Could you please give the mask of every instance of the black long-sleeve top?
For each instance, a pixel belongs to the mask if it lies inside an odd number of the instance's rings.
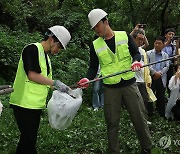
[[[94,79],[97,73],[99,64],[99,61],[94,48],[93,44],[91,44],[90,49],[90,60],[89,67],[87,75],[87,78],[90,80]],[[129,48],[128,46],[131,55],[133,59],[133,63],[135,61],[140,61],[141,56],[140,55],[138,48],[134,42],[133,38],[128,34],[127,33],[128,39],[128,44]],[[104,86],[109,87],[115,88],[120,87],[124,87],[132,84],[136,81],[135,77],[129,80],[125,80],[121,79],[121,81],[119,83],[111,85],[107,84],[104,84]],[[105,40],[105,41],[107,45],[114,54],[115,52],[115,37],[114,35],[111,39],[107,40]]]

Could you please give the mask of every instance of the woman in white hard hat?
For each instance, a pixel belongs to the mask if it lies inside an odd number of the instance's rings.
[[[37,133],[38,131],[42,109],[44,109],[46,105],[46,96],[47,98],[49,88],[53,86],[60,91],[67,92],[71,89],[59,80],[52,80],[52,70],[50,61],[48,53],[52,54],[56,54],[62,49],[66,49],[66,46],[70,40],[71,37],[69,31],[65,27],[57,25],[49,28],[45,34],[44,39],[41,43],[33,43],[28,45],[23,49],[21,57],[19,62],[15,80],[13,85],[14,91],[10,97],[10,105],[13,109],[15,118],[20,132],[20,139],[16,150],[16,154],[37,154],[36,147]]]
[[[88,15],[89,21],[92,29],[94,29],[96,33],[99,37],[93,41],[92,45],[90,48],[90,64],[87,77],[82,79],[78,82],[79,86],[87,89],[88,85],[83,83],[93,79],[96,75],[98,68],[100,63],[102,77],[117,73],[122,71],[132,69],[132,71],[138,71],[143,66],[137,61],[140,61],[140,54],[136,45],[134,42],[132,37],[124,31],[113,31],[109,25],[107,17],[107,13],[101,9],[93,9]],[[145,110],[144,104],[141,96],[136,84],[136,81],[134,76],[134,72],[129,71],[129,72],[108,78],[103,78],[104,92],[104,113],[107,126],[108,142],[108,153],[112,154],[116,154],[120,153],[119,138],[118,134],[119,128],[120,114],[122,103],[126,106],[131,118],[141,145],[142,151],[143,154],[147,154],[151,153],[151,141],[146,119],[145,119],[143,114]]]

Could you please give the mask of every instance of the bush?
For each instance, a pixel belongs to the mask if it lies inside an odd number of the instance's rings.
[[[22,30],[16,31],[9,31],[11,30],[6,27],[2,26],[0,26],[0,66],[1,74],[0,72],[0,77],[4,78],[7,81],[13,81],[14,79],[17,68],[18,62],[19,61],[22,50],[23,49],[25,45],[39,41],[43,37],[37,32],[32,33],[27,33],[20,31]]]

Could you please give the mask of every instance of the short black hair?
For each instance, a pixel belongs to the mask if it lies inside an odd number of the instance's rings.
[[[164,44],[165,40],[164,36],[158,36],[154,39],[157,40],[161,40]]]
[[[143,30],[139,29],[135,31],[132,36],[134,37],[132,38],[136,38],[138,34],[140,34],[144,35],[144,34]]]
[[[176,64],[175,66],[174,64],[174,71],[177,72],[178,68],[180,65],[180,64]]]
[[[49,30],[48,29],[44,35],[44,39],[42,40],[46,41],[49,37],[49,36],[53,36],[52,37],[54,40],[54,42],[59,42],[59,41],[55,35]]]
[[[104,23],[104,21],[108,20],[107,16],[106,16],[100,20]]]
[[[169,32],[174,32],[175,34],[175,29],[173,28],[169,28],[165,30],[164,34],[167,34]]]

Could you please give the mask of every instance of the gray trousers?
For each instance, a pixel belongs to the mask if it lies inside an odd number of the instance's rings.
[[[142,98],[136,83],[126,87],[116,88],[109,88],[105,87],[104,92],[105,101],[104,104],[104,113],[107,126],[108,142],[108,146],[109,154],[119,154],[120,149],[119,142],[119,134],[118,136],[119,126],[120,116],[122,101],[126,108],[131,118],[131,120],[135,128],[137,136],[140,142],[141,148],[148,149],[150,149],[152,144],[151,141],[150,136],[149,129],[147,125],[147,121],[144,116],[145,111],[146,112]]]

